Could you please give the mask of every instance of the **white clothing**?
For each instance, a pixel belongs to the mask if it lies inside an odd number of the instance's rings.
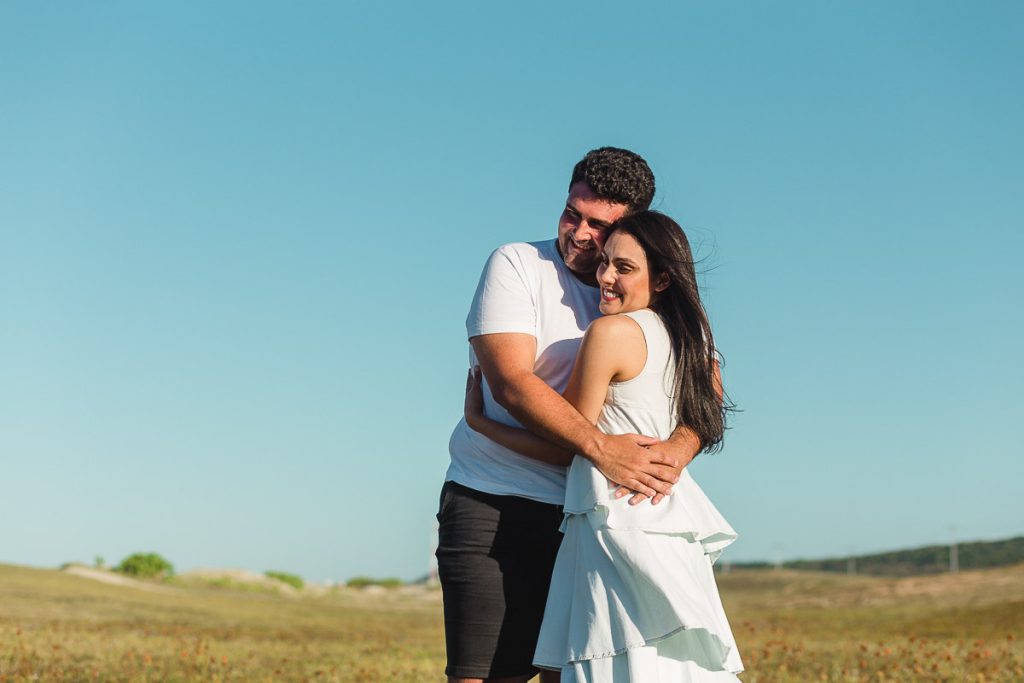
[[[717,591],[711,563],[737,536],[685,469],[671,495],[655,506],[647,502],[634,506],[612,495],[616,488],[587,460],[577,455],[569,470],[562,530],[565,534],[556,562],[534,662],[537,666],[561,670],[563,683],[702,681],[735,681],[742,664]],[[672,395],[675,361],[667,331],[658,315],[647,309],[626,314],[641,326],[647,345],[647,362],[638,377],[610,385],[598,424],[601,430],[609,434],[638,433],[668,439],[677,423]]]
[[[467,320],[467,338],[493,333],[522,333],[534,336],[537,344],[534,373],[560,394],[569,380],[580,341],[587,327],[599,314],[599,288],[582,283],[564,263],[554,240],[540,242],[508,244],[496,250],[489,259],[482,273]],[[562,504],[565,498],[565,468],[537,461],[507,449],[468,427],[463,418],[454,429],[449,444],[451,461],[445,478],[479,491],[500,495],[513,495],[550,504]],[[489,385],[483,380],[484,412],[489,418],[511,426],[522,427],[508,412],[494,401]],[[470,348],[470,363],[477,362]]]

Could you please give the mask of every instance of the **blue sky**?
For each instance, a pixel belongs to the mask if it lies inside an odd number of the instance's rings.
[[[460,415],[466,360],[463,319],[487,253],[504,242],[553,238],[572,165],[590,148],[612,143],[645,155],[659,179],[656,206],[681,221],[705,260],[705,299],[726,361],[725,384],[740,408],[721,455],[700,457],[691,471],[742,536],[729,553],[733,561],[824,556],[1024,533],[1022,383],[1024,208],[1024,6],[1014,2],[716,3],[529,3],[512,6],[333,3],[8,3],[0,9],[0,363],[0,561],[44,566],[155,549],[183,568],[226,566],[294,571],[314,580],[426,573],[449,432]]]

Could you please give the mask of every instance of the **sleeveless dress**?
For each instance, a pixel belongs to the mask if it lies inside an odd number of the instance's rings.
[[[627,498],[614,499],[614,486],[588,460],[577,456],[569,469],[562,530],[565,534],[557,557],[534,661],[539,667],[561,671],[562,683],[658,683],[739,681],[735,674],[744,669],[717,590],[711,565],[724,548],[735,540],[736,534],[685,469],[671,494],[655,506],[647,502],[631,507]],[[647,344],[647,362],[638,377],[610,385],[597,427],[609,434],[636,433],[667,439],[676,425],[672,396],[674,361],[669,335],[658,315],[647,309],[626,314],[642,328]]]

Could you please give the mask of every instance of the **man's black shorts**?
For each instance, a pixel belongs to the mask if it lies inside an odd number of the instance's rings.
[[[562,506],[533,501],[515,496],[502,496],[483,493],[449,481],[442,488],[438,513],[439,531],[437,555],[439,576],[443,592],[447,658],[446,676],[471,678],[510,677],[537,673],[532,661],[546,601],[553,566],[562,535],[558,530],[562,517]]]

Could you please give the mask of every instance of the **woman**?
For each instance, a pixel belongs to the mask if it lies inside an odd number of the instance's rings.
[[[557,558],[534,664],[562,672],[562,683],[701,681],[735,681],[742,665],[717,592],[711,563],[737,536],[685,470],[671,495],[656,505],[627,500],[587,459],[575,457],[569,471],[562,529],[565,535]],[[590,325],[581,345],[564,397],[606,433],[639,433],[666,439],[678,423],[695,431],[706,451],[721,446],[725,413],[710,327],[699,298],[691,251],[683,230],[665,214],[646,211],[616,221],[606,243],[598,275],[601,317]],[[528,432],[484,417],[478,377],[473,374],[467,391],[466,416],[469,426],[513,450],[538,458],[561,449]]]

